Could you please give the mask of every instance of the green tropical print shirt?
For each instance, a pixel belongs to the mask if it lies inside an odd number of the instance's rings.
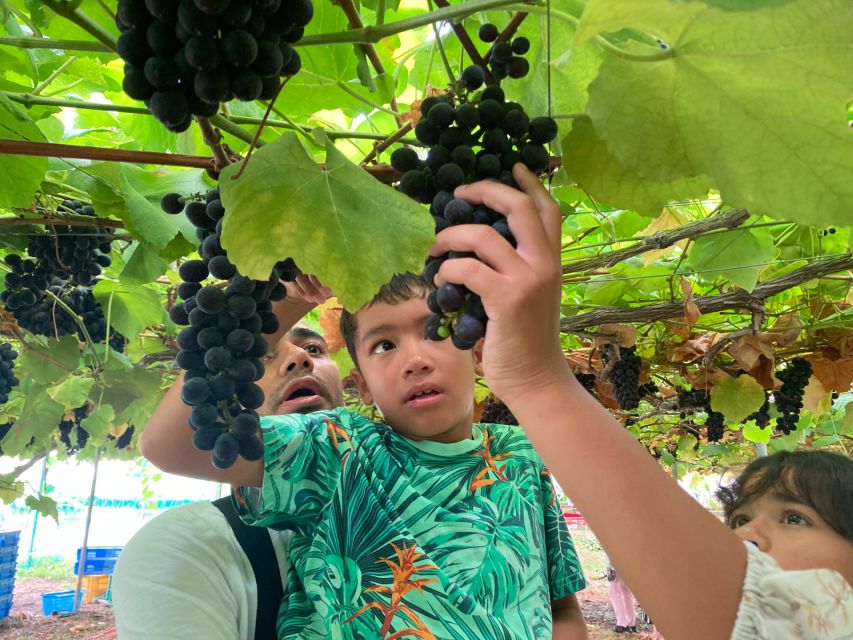
[[[480,640],[552,638],[551,602],[587,586],[546,467],[520,428],[502,425],[474,425],[474,438],[451,444],[406,439],[385,426],[342,408],[331,411],[262,418],[265,448],[265,470],[262,488],[242,487],[233,492],[238,511],[248,524],[294,531],[288,550],[291,564],[277,625],[279,639],[412,639]]]

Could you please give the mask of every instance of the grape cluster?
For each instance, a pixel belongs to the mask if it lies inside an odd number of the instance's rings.
[[[69,281],[73,284],[87,286],[92,284],[102,273],[103,268],[110,266],[113,234],[112,230],[86,226],[54,225],[51,234],[31,236],[27,251],[50,275]],[[95,209],[78,201],[62,201],[60,210],[70,214],[95,217]]]
[[[597,380],[597,376],[593,374],[575,373],[574,375],[578,381],[585,390],[592,395],[595,395],[595,389]]]
[[[752,420],[758,427],[763,429],[769,425],[770,421],[769,409],[770,405],[769,400],[769,394],[765,393],[765,400],[759,410],[749,415],[744,422]]]
[[[610,369],[609,379],[613,386],[615,395],[620,408],[625,410],[638,408],[641,397],[639,382],[642,365],[642,359],[636,355],[634,347],[628,348],[619,347],[618,352],[619,356]],[[605,364],[609,364],[615,357],[615,348],[612,344],[610,348],[605,348],[602,353]]]
[[[89,438],[89,434],[81,425],[82,420],[89,416],[90,408],[88,404],[78,407],[64,415],[58,427],[60,440],[65,447],[67,454],[72,455],[86,446]],[[72,443],[71,435],[72,431],[76,431],[74,442]]]
[[[448,95],[428,97],[420,105],[422,118],[414,128],[418,139],[430,147],[423,161],[412,148],[402,147],[391,153],[391,166],[402,173],[397,189],[420,202],[429,202],[437,233],[450,226],[462,224],[484,224],[490,226],[515,247],[515,242],[504,216],[482,205],[474,206],[462,199],[452,197],[453,190],[460,185],[483,179],[493,179],[517,188],[510,169],[519,161],[536,173],[549,168],[550,157],[545,145],[557,135],[556,122],[548,117],[530,120],[519,103],[507,102],[501,87],[491,86],[483,90],[474,102],[460,102],[456,106]],[[438,340],[450,337],[459,349],[471,349],[485,334],[487,315],[479,298],[460,285],[444,284],[427,299],[432,313],[424,329],[428,338]],[[425,276],[432,282],[443,260],[474,255],[451,252],[443,256],[430,258],[425,268]],[[462,79],[471,90],[482,84],[482,73],[472,80],[469,67],[462,73]]]
[[[518,421],[506,405],[494,396],[490,396],[483,404],[483,411],[480,420],[481,423],[489,424],[518,425]]]
[[[76,321],[75,316],[81,318],[93,342],[103,342],[107,338],[108,326],[100,304],[95,300],[90,287],[73,286],[67,281],[54,275],[40,262],[14,254],[8,254],[4,260],[11,270],[5,277],[5,289],[0,295],[0,300],[14,317],[20,327],[35,334],[53,337],[76,334],[81,340],[85,340],[85,334]],[[122,352],[126,339],[113,329],[110,333],[110,346]]]
[[[448,94],[427,97],[420,105],[421,118],[415,126],[415,134],[418,140],[429,148],[423,161],[412,148],[400,147],[391,154],[391,165],[402,174],[397,189],[421,202],[432,202],[440,192],[452,192],[458,185],[482,179],[495,179],[511,186],[516,186],[510,170],[518,162],[525,164],[531,171],[540,173],[549,169],[550,157],[545,145],[555,138],[558,131],[556,121],[547,117],[529,118],[520,104],[506,100],[503,90],[497,86],[485,87],[474,102],[454,103],[454,98]]]
[[[19,380],[14,374],[14,362],[18,355],[10,343],[2,343],[0,346],[0,405],[7,402],[12,389],[19,384]]]
[[[677,395],[678,407],[682,412],[681,419],[685,418],[686,411],[694,411],[699,409],[703,409],[710,403],[710,397],[707,391],[702,389],[684,388],[677,388]]]
[[[131,442],[135,432],[135,427],[132,425],[128,425],[120,436],[116,437],[112,435],[108,435],[108,440],[116,440],[115,447],[119,450],[127,448]]]
[[[188,325],[177,334],[178,353],[176,362],[186,373],[181,395],[184,402],[192,408],[188,421],[194,432],[193,443],[199,450],[212,450],[212,463],[219,468],[231,467],[239,454],[250,461],[263,456],[263,445],[258,436],[259,420],[257,410],[264,403],[264,392],[255,382],[265,374],[261,358],[267,353],[267,342],[261,334],[276,333],[280,324],[272,308],[272,302],[285,298],[286,290],[280,280],[293,280],[299,272],[292,259],[281,261],[275,266],[267,280],[259,281],[241,275],[221,245],[220,235],[225,211],[217,189],[208,192],[203,199],[190,199],[175,193],[165,194],[160,207],[169,214],[183,213],[196,228],[200,258],[183,262],[178,271],[182,281],[176,292],[182,300],[170,308],[170,318],[178,325]],[[224,281],[218,284],[209,279]]]
[[[705,424],[706,428],[706,437],[709,442],[716,442],[722,440],[725,429],[725,419],[722,413],[713,411],[708,408],[708,413]]]
[[[157,119],[171,131],[180,132],[188,129],[193,115],[207,117],[215,115],[221,103],[235,98],[242,101],[273,98],[279,88],[281,76],[293,76],[301,67],[301,58],[292,45],[302,38],[305,27],[313,16],[312,0],[119,0],[115,20],[121,32],[116,45],[117,52],[126,63],[123,88],[128,97],[143,101]]]
[[[530,42],[528,38],[521,36],[515,38],[510,41],[499,41],[499,31],[495,24],[485,23],[478,28],[478,38],[485,43],[493,43],[488,63],[493,77],[498,81],[508,77],[515,79],[521,78],[527,75],[529,71],[529,62],[522,56],[530,50]]]
[[[806,360],[799,357],[788,362],[785,368],[777,372],[776,376],[783,384],[774,394],[775,405],[780,415],[776,420],[776,429],[786,435],[795,430],[803,404],[804,389],[807,385],[812,374],[812,365]]]

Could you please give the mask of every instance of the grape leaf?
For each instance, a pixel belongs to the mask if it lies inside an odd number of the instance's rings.
[[[29,508],[36,511],[46,517],[52,517],[58,524],[58,506],[56,501],[52,498],[46,495],[41,494],[38,496],[27,496],[25,500],[25,505]]]
[[[146,287],[138,286],[133,287],[125,284],[108,280],[101,280],[92,288],[93,294],[102,307],[105,316],[113,327],[127,337],[132,338],[136,336],[146,327],[158,324],[163,321],[164,310],[157,292]]]
[[[712,410],[722,413],[728,422],[739,423],[761,408],[765,400],[764,388],[750,376],[743,375],[738,377],[725,376],[715,381],[710,393]]]
[[[28,208],[33,200],[34,193],[44,177],[48,167],[47,158],[0,154],[0,207],[16,208]],[[45,138],[26,112],[4,95],[0,93],[0,139],[44,142]]]
[[[20,357],[20,369],[22,376],[44,384],[55,384],[67,377],[80,365],[80,353],[78,339],[74,336],[69,335],[58,339],[45,339],[44,343],[34,340],[30,343]]]
[[[745,439],[751,442],[758,443],[767,443],[770,441],[770,437],[772,430],[768,427],[762,428],[757,426],[754,422],[750,421],[744,427],[742,431]]]
[[[94,382],[92,378],[76,376],[70,376],[57,385],[49,387],[47,391],[48,395],[55,401],[63,405],[66,409],[70,409],[81,406],[86,400]]]
[[[80,426],[88,432],[94,438],[99,439],[105,436],[113,425],[115,414],[113,407],[107,404],[103,404],[96,408],[85,418],[80,422]]]
[[[42,385],[29,380],[24,380],[26,401],[20,417],[14,424],[3,442],[3,450],[6,455],[14,456],[23,452],[33,437],[38,444],[56,429],[65,411],[64,406],[51,398],[47,392],[49,385]]]
[[[628,170],[642,177],[663,183],[704,174],[709,176],[727,203],[784,219],[826,224],[853,224],[853,180],[853,132],[847,122],[853,82],[853,4],[845,0],[760,0],[717,8],[699,0],[589,0],[577,32],[578,44],[598,34],[629,28],[642,30],[665,41],[669,50],[648,48],[648,56],[607,51],[598,76],[590,85],[587,111],[598,133]],[[803,87],[808,87],[808,99],[803,98]]]
[[[143,242],[137,242],[129,250],[130,255],[119,275],[119,280],[124,284],[130,287],[139,286],[154,281],[168,270],[168,262],[161,257],[155,249]]]
[[[722,277],[748,291],[752,291],[765,264],[772,260],[775,254],[775,247],[771,234],[765,229],[737,229],[730,231],[711,234],[697,238],[689,250],[687,264],[697,271],[704,280],[713,281]]]
[[[434,223],[425,208],[393,189],[379,182],[347,159],[327,139],[325,168],[316,164],[294,134],[286,134],[254,153],[243,175],[237,180],[231,179],[238,167],[232,164],[222,172],[220,183],[221,197],[226,209],[222,233],[222,244],[242,274],[265,280],[276,261],[291,257],[304,272],[314,274],[331,289],[346,308],[354,310],[366,303],[393,274],[407,271],[420,272],[434,237]]]
[[[569,133],[562,139],[563,167],[567,175],[597,199],[616,207],[623,207],[647,214],[658,213],[665,204],[672,201],[705,196],[710,188],[707,177],[678,178],[670,182],[661,183],[638,175],[611,152],[607,143],[598,136],[589,117],[579,117],[574,120]]]
[[[0,475],[0,500],[5,504],[10,504],[23,495],[25,488],[24,482],[16,481],[13,474],[8,474]]]

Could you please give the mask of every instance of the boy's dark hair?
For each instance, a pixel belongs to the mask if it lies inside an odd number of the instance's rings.
[[[716,495],[723,505],[726,523],[731,527],[733,515],[744,505],[771,491],[798,502],[802,502],[815,510],[832,529],[847,540],[853,541],[853,460],[843,455],[822,451],[784,451],[752,461],[731,486],[719,488]]]
[[[394,275],[389,282],[382,286],[373,299],[362,307],[362,310],[378,302],[394,305],[416,298],[424,298],[435,287],[421,274],[406,273]],[[340,332],[345,341],[349,353],[356,368],[359,368],[355,350],[355,336],[357,329],[357,317],[360,310],[353,313],[343,310],[340,321]]]

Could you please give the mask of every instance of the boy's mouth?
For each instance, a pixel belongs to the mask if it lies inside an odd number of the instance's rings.
[[[417,407],[427,407],[435,404],[441,400],[444,395],[444,391],[436,385],[427,383],[418,385],[409,390],[404,401],[408,406]]]

